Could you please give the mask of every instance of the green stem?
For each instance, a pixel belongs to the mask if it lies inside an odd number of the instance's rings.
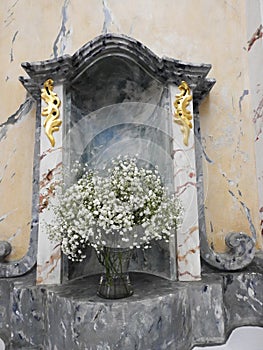
[[[114,276],[121,278],[125,287],[125,288],[128,293],[128,288],[126,285],[125,281],[125,277],[123,274],[123,253],[122,251],[116,252],[112,254],[112,249],[104,246],[101,252],[97,252],[96,251],[99,262],[104,266],[105,270],[105,274],[108,285],[111,286],[113,285],[113,280]]]

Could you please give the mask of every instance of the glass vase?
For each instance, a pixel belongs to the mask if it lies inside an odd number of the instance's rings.
[[[133,294],[133,289],[130,280],[128,269],[131,256],[132,252],[130,249],[118,248],[103,247],[101,251],[97,253],[99,261],[104,267],[104,271],[101,275],[98,289],[97,293],[100,297],[108,299],[116,299],[128,297]]]

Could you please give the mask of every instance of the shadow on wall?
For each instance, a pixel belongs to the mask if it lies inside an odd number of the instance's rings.
[[[263,350],[263,327],[241,327],[234,330],[230,336],[226,344],[218,346],[200,347],[194,347],[193,350],[243,350],[247,349],[252,350]]]

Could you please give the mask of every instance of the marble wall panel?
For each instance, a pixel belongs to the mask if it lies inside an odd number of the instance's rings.
[[[1,124],[0,139],[1,146],[0,167],[0,234],[1,240],[7,240],[12,246],[12,252],[7,260],[14,260],[24,255],[28,248],[31,223],[32,195],[33,154],[32,144],[34,144],[35,112],[34,103],[32,99],[28,98],[11,117],[10,115],[7,120]]]
[[[262,64],[263,56],[263,47],[262,43],[263,31],[263,4],[262,0],[259,0],[252,3],[248,1],[246,2],[247,6],[247,23],[248,41],[247,45],[250,82],[251,100],[250,111],[255,129],[255,133],[254,137],[255,145],[256,169],[256,174],[258,185],[258,194],[259,206],[260,224],[261,236],[263,233],[263,199],[262,195],[263,191],[263,163],[262,158],[263,136],[263,70],[259,68]]]

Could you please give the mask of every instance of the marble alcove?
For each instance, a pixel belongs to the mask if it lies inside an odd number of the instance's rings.
[[[254,325],[263,326],[263,259],[261,254],[255,254],[255,237],[242,232],[230,232],[226,239],[228,250],[224,253],[217,253],[209,246],[205,231],[203,170],[202,165],[203,152],[200,141],[199,105],[215,84],[215,80],[207,77],[212,65],[187,63],[169,58],[159,58],[140,42],[122,35],[107,34],[98,37],[84,45],[72,56],[65,56],[52,60],[22,64],[28,76],[20,79],[24,86],[37,102],[37,114],[34,173],[34,187],[31,242],[28,254],[20,261],[6,263],[4,257],[12,249],[4,241],[1,246],[2,252],[0,289],[2,297],[0,301],[0,335],[9,349],[87,349],[190,350],[196,345],[224,343],[232,330],[243,325]],[[139,250],[134,253],[131,269],[135,292],[133,296],[124,300],[113,301],[100,299],[96,294],[99,268],[93,253],[89,253],[86,261],[78,265],[70,263],[61,255],[60,248],[50,243],[47,238],[45,223],[53,212],[46,210],[53,199],[52,190],[62,176],[62,165],[70,169],[75,160],[87,161],[91,167],[100,169],[111,157],[121,154],[138,154],[140,159],[147,164],[158,165],[165,184],[180,197],[186,210],[183,224],[169,244],[156,245],[146,253]],[[42,126],[43,120],[41,113],[47,104],[41,99],[41,90],[46,79],[54,80],[54,90],[61,102],[60,110],[61,128],[54,135],[56,144],[52,147]],[[192,99],[187,108],[193,118],[188,141],[184,143],[184,137],[180,125],[174,121],[175,108],[174,103],[183,82],[187,83]]]
[[[32,95],[38,96],[45,80],[49,77],[55,82],[56,92],[61,101],[60,117],[62,121],[62,131],[55,134],[56,144],[52,147],[42,127],[40,134],[40,164],[39,168],[40,194],[40,206],[37,262],[38,284],[51,284],[93,273],[97,271],[96,259],[92,251],[87,253],[88,258],[82,264],[73,264],[61,259],[61,254],[58,247],[48,241],[46,231],[46,223],[50,214],[47,210],[52,198],[50,194],[62,175],[61,168],[71,169],[75,161],[87,162],[89,167],[101,170],[110,159],[119,155],[137,155],[141,161],[152,166],[158,166],[164,183],[170,191],[178,195],[186,209],[182,226],[169,244],[154,244],[149,251],[135,250],[131,265],[132,271],[151,273],[172,280],[199,280],[201,276],[196,176],[196,144],[192,128],[190,132],[186,143],[180,126],[173,121],[175,97],[180,93],[180,86],[185,81],[192,95],[189,101],[189,114],[193,117],[193,105],[198,105],[203,97],[209,92],[215,81],[206,77],[211,67],[205,64],[195,65],[167,59],[160,59],[140,43],[124,36],[106,35],[97,38],[85,45],[71,57],[66,56],[56,60],[22,65],[31,79],[21,78],[22,83]],[[47,105],[42,101],[41,110]]]

